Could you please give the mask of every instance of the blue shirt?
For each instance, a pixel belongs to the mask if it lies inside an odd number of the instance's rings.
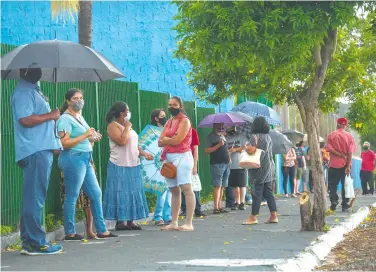
[[[78,137],[83,134],[90,128],[82,116],[81,115],[80,122],[77,119],[71,115],[67,113],[63,113],[65,114],[62,114],[57,123],[57,127],[59,132],[65,131],[65,132],[70,134],[70,138],[74,138]],[[92,146],[88,138],[87,138],[82,141],[70,149],[80,152],[91,152],[92,150]]]
[[[21,160],[37,152],[45,150],[58,150],[62,149],[60,139],[55,136],[55,122],[52,120],[42,123],[33,127],[23,127],[19,122],[20,119],[33,115],[40,115],[48,113],[52,110],[42,94],[38,91],[39,87],[35,84],[30,83],[24,80],[20,80],[11,96],[12,112],[13,117],[15,141],[16,162]]]

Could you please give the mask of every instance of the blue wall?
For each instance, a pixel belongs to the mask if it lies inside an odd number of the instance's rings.
[[[162,92],[166,92],[181,96],[184,100],[195,100],[195,95],[193,91],[187,84],[186,73],[191,69],[187,61],[180,61],[171,57],[176,44],[175,37],[176,33],[170,29],[177,23],[172,19],[177,11],[177,7],[169,2],[154,1],[146,2],[93,1],[93,48],[102,53],[124,72],[127,81],[139,82],[141,89]],[[39,40],[56,39],[78,41],[78,34],[77,23],[56,21],[51,15],[50,1],[35,2],[31,1],[1,1],[2,19],[1,38],[3,43],[19,45]],[[231,109],[233,105],[232,99],[221,103],[221,111],[226,111]],[[198,102],[198,106],[209,106],[202,102]]]

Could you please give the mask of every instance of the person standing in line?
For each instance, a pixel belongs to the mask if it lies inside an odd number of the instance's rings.
[[[109,137],[110,149],[110,157],[108,163],[106,189],[104,194],[103,209],[104,217],[108,220],[117,220],[115,230],[141,230],[141,226],[134,223],[134,221],[149,217],[149,212],[143,185],[142,180],[140,161],[140,155],[147,160],[154,160],[153,156],[140,148],[138,144],[138,135],[132,128],[131,117],[131,113],[127,104],[121,101],[114,103],[107,114],[106,119],[108,124],[107,133]]]
[[[193,231],[193,215],[195,208],[195,198],[192,187],[192,174],[194,162],[191,150],[192,132],[192,128],[191,123],[184,110],[184,107],[181,98],[174,96],[169,101],[169,111],[172,116],[172,118],[168,120],[162,132],[158,143],[163,149],[161,157],[162,160],[168,163],[172,163],[176,168],[176,178],[166,178],[167,185],[170,189],[172,196],[172,219],[170,224],[161,228],[163,230]],[[179,227],[178,224],[178,218],[181,205],[181,191],[183,191],[185,196],[187,208],[187,214],[185,224]]]
[[[162,194],[157,196],[156,204],[154,214],[153,221],[156,226],[162,226],[166,224],[170,224],[171,222],[171,193],[169,189],[168,189]],[[156,109],[151,112],[151,124],[155,126],[163,128],[167,121],[166,117],[166,113],[164,109],[160,108],[162,109]]]
[[[230,166],[229,168],[230,158],[228,148],[227,140],[225,138],[225,132],[224,125],[217,122],[214,126],[213,131],[207,136],[206,141],[206,146],[205,150],[206,154],[210,154],[210,166],[212,178],[212,182],[214,199],[214,208],[213,213],[216,214],[225,213],[229,212],[221,207],[221,202],[224,190],[228,185],[228,180],[230,172]]]
[[[98,239],[103,239],[119,237],[107,230],[103,216],[102,203],[102,192],[97,180],[92,163],[91,164],[93,148],[91,142],[95,142],[101,140],[101,134],[87,124],[81,113],[84,106],[83,94],[81,90],[72,88],[65,95],[65,101],[62,107],[66,109],[57,122],[57,126],[62,145],[64,149],[59,155],[58,164],[59,168],[63,171],[65,191],[64,210],[64,221],[65,241],[79,241],[85,238],[81,235],[76,233],[75,224],[76,203],[80,192],[81,186],[90,200],[91,208]]]
[[[63,248],[60,244],[48,243],[46,239],[46,234],[41,225],[42,221],[42,210],[45,203],[53,160],[53,154],[54,150],[61,150],[62,148],[59,138],[56,134],[54,125],[54,121],[58,120],[61,112],[57,109],[51,111],[48,100],[42,93],[37,83],[42,78],[42,72],[40,68],[20,69],[20,80],[11,96],[12,112],[14,127],[16,162],[23,170],[23,189],[20,224],[20,232],[22,244],[21,254],[30,255],[49,255],[61,252]]]
[[[297,146],[297,148],[295,152],[296,153],[297,167],[296,179],[295,181],[294,192],[292,193],[292,197],[296,197],[296,194],[298,194],[300,189],[300,183],[302,176],[305,177],[304,173],[305,173],[307,168],[306,164],[304,148],[304,142],[300,141]],[[304,191],[307,191],[307,183],[303,181]]]
[[[247,137],[234,127],[232,127],[227,130],[227,138],[230,156],[231,156],[230,164],[229,187],[233,188],[234,195],[235,199],[235,203],[231,208],[232,211],[237,209],[241,210],[245,210],[245,197],[247,185],[247,173],[246,169],[240,168],[239,165],[240,158],[240,154],[245,148],[246,144],[248,141]]]
[[[290,182],[290,186],[291,196],[294,192],[295,185],[294,187],[295,179],[295,173],[296,169],[295,164],[296,156],[294,148],[292,148],[286,153],[288,154],[283,155],[283,165],[282,169],[283,175],[283,186],[286,198],[287,196],[288,198],[287,184],[289,180]]]
[[[201,187],[200,180],[198,174],[198,148],[200,144],[200,143],[197,131],[193,128],[192,129],[192,138],[191,149],[194,161],[194,164],[192,172],[192,187],[194,191],[196,202],[195,211],[194,215],[196,216],[194,217],[206,217],[206,214],[202,212],[201,208],[200,197],[200,193]],[[186,215],[186,205],[184,193],[182,192],[181,214],[180,215],[185,217]],[[199,183],[197,184],[194,183]]]
[[[344,188],[345,176],[351,174],[352,159],[352,155],[355,151],[355,142],[353,136],[349,133],[345,131],[348,125],[347,119],[342,117],[337,120],[337,129],[329,134],[327,140],[327,150],[330,154],[330,160],[328,174],[329,192],[331,205],[330,210],[335,211],[338,204],[339,199],[337,193],[337,188],[340,181],[342,185],[342,211],[348,212],[350,207],[349,204],[349,199],[345,197],[345,190]]]
[[[272,152],[272,142],[269,134],[270,128],[268,123],[264,117],[256,117],[253,122],[252,127],[252,131],[253,135],[250,139],[250,145],[259,149],[263,150],[260,159],[260,168],[248,170],[251,179],[252,187],[252,197],[253,201],[252,206],[252,212],[248,219],[242,225],[251,225],[258,224],[257,216],[259,213],[261,203],[263,199],[266,199],[270,213],[270,218],[264,223],[278,223],[277,210],[276,202],[272,188],[275,173],[275,169]]]
[[[361,157],[362,161],[360,175],[362,186],[362,195],[369,195],[367,194],[373,195],[374,191],[374,183],[373,172],[375,168],[376,162],[376,157],[375,152],[371,150],[369,142],[364,142],[363,145],[363,150],[361,154]],[[370,189],[368,191],[368,184]]]
[[[329,152],[327,151],[325,147],[325,143],[324,142],[320,142],[320,148],[323,164],[324,180],[326,187],[327,194],[329,192],[328,189],[328,170],[329,166],[330,156]]]

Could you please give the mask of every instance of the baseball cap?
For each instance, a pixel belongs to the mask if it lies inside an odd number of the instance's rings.
[[[344,125],[346,125],[347,127],[348,123],[348,120],[346,118],[342,117],[337,120],[337,124]]]

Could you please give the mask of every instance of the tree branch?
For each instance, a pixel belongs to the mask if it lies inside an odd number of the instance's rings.
[[[321,54],[321,46],[318,42],[314,47],[313,56],[316,66],[320,66],[322,65]]]

